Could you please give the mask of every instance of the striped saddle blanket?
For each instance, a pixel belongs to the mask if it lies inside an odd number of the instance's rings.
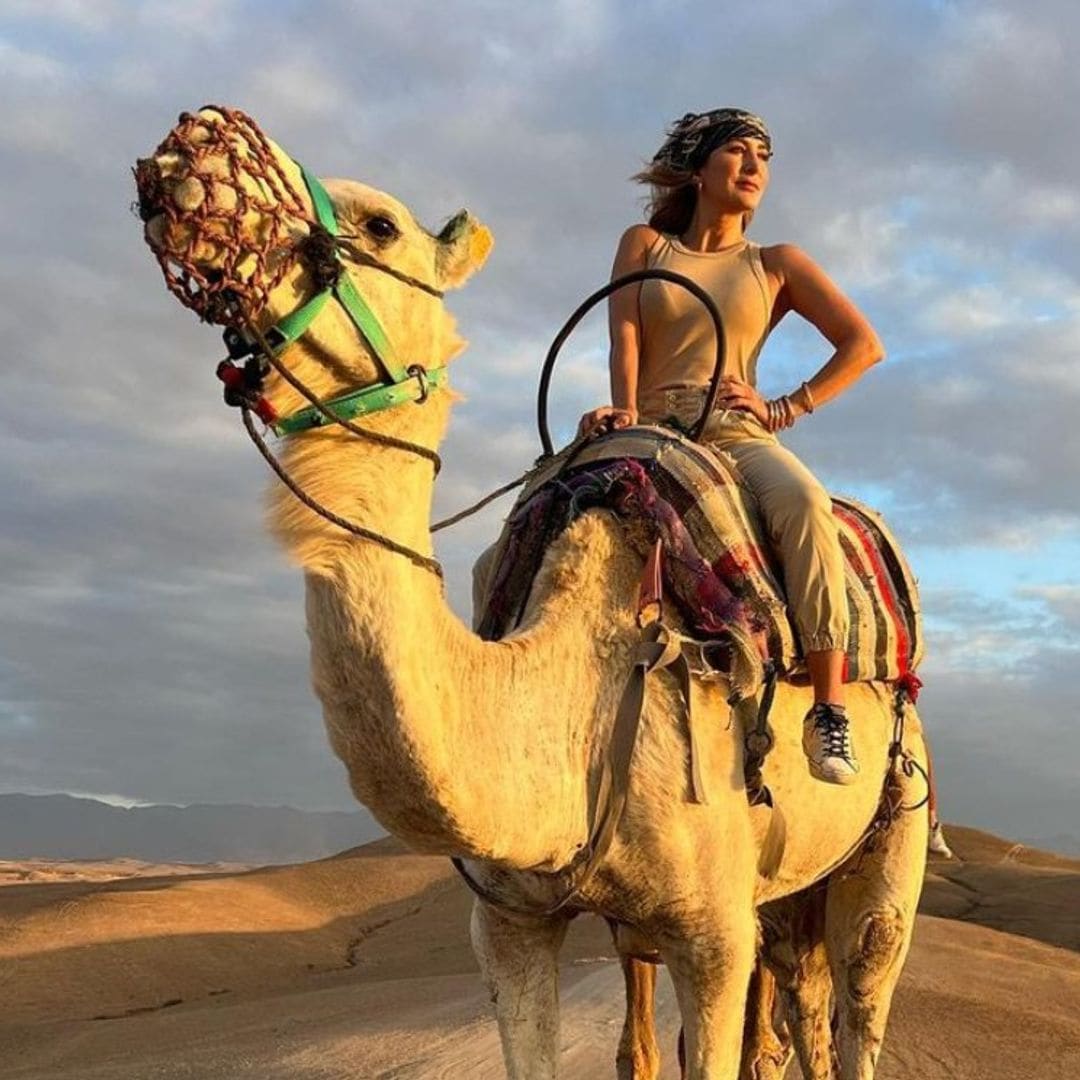
[[[734,624],[766,636],[769,653],[783,677],[798,679],[807,671],[787,604],[777,554],[768,540],[755,499],[730,454],[692,441],[666,427],[641,426],[599,437],[579,447],[569,447],[536,469],[518,498],[492,554],[477,626],[482,637],[501,638],[518,624],[546,546],[582,512],[600,507],[612,510],[633,526],[627,533],[644,554],[660,538],[663,542],[663,574],[666,594],[674,598],[687,625],[702,639],[719,638]],[[851,622],[844,673],[847,681],[898,679],[917,668],[924,645],[916,581],[899,547],[879,514],[854,499],[833,495],[832,503],[846,564],[846,590]]]

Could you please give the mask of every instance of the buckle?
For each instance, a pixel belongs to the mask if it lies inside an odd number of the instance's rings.
[[[420,397],[414,402],[417,404],[423,404],[428,399],[429,393],[429,384],[427,371],[422,365],[414,364],[406,368],[406,372],[417,379],[420,389]]]
[[[242,360],[257,353],[258,347],[256,343],[248,341],[246,337],[237,329],[230,327],[223,332],[223,340],[227,350],[229,358],[235,361]],[[286,336],[275,326],[270,328],[265,332],[264,336],[272,351],[276,353],[287,341]]]
[[[233,327],[225,328],[222,336],[230,359],[234,360],[241,360],[250,355],[254,352],[254,345],[247,340],[240,331]]]

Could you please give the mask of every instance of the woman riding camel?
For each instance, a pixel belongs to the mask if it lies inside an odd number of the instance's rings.
[[[795,454],[780,443],[777,434],[835,398],[885,355],[882,343],[866,318],[806,253],[790,243],[763,247],[748,240],[744,233],[767,188],[772,153],[770,133],[759,116],[727,107],[700,114],[688,113],[675,123],[649,166],[633,178],[652,187],[648,224],[631,225],[621,237],[611,277],[660,266],[697,281],[716,300],[726,332],[726,361],[715,409],[700,438],[732,455],[759,504],[768,533],[781,559],[786,593],[813,686],[814,703],[804,719],[803,744],[813,776],[832,783],[851,783],[859,769],[845,711],[843,677],[849,625],[843,555],[828,493]],[[616,291],[609,299],[611,402],[584,415],[579,431],[674,421],[687,430],[700,416],[715,361],[714,325],[703,304],[678,285],[653,279]],[[780,398],[766,401],[755,388],[757,358],[771,330],[792,310],[822,332],[836,351],[814,376]]]

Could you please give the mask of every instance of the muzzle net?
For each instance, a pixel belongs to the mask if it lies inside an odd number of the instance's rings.
[[[147,239],[163,271],[168,289],[205,322],[236,326],[242,313],[250,320],[258,316],[302,249],[317,263],[332,257],[332,241],[328,252],[305,250],[324,247],[329,235],[310,218],[307,202],[292,184],[279,158],[254,120],[238,109],[207,105],[220,119],[185,112],[151,158],[140,159],[133,170],[137,186],[139,215],[145,223],[163,214],[167,220],[160,244]]]

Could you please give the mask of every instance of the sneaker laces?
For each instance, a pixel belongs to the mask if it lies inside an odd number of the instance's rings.
[[[852,754],[848,718],[842,708],[829,703],[816,703],[813,709],[813,728],[822,733],[824,748],[827,756],[840,757],[850,763]]]

